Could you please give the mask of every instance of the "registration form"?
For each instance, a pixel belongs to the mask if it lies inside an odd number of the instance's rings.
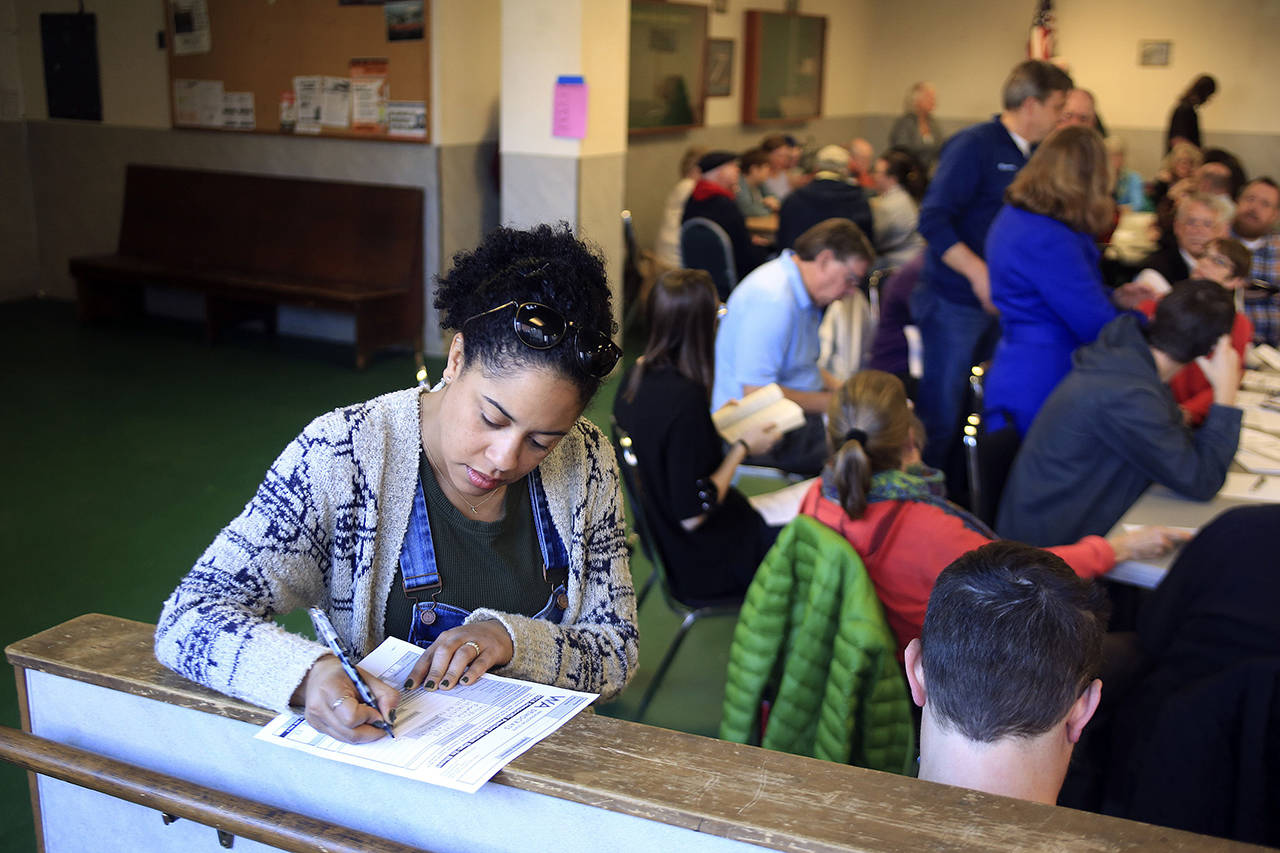
[[[345,744],[312,728],[300,714],[281,714],[256,733],[256,738],[342,762],[473,793],[503,767],[587,707],[599,695],[486,674],[473,683],[448,691],[404,690],[397,712],[394,739],[387,737],[368,744]],[[358,664],[362,670],[393,685],[404,684],[423,650],[401,639],[389,638]]]

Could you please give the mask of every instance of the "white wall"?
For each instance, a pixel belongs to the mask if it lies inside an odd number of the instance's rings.
[[[1059,0],[1054,5],[1058,50],[1078,84],[1094,91],[1107,124],[1119,127],[1164,130],[1175,100],[1197,74],[1212,73],[1219,81],[1219,94],[1201,112],[1202,128],[1233,133],[1280,133],[1280,98],[1274,88],[1280,77],[1280,3],[1275,0],[1219,0],[1211,5],[1200,0]],[[865,112],[899,113],[904,91],[914,80],[931,79],[937,87],[939,116],[972,119],[998,110],[1002,77],[1023,57],[1034,3],[1029,0],[967,0],[961,3],[872,0],[876,51],[869,73]],[[1164,69],[1138,66],[1138,47],[1141,39],[1172,40],[1172,64]]]
[[[164,128],[170,126],[167,59],[166,51],[158,47],[155,34],[164,28],[163,3],[158,0],[85,0],[84,11],[96,14],[101,89],[104,124]],[[23,89],[24,117],[35,121],[47,118],[39,17],[42,12],[75,12],[76,4],[58,0],[11,0],[16,12],[17,52]]]
[[[800,5],[801,14],[827,16],[827,36],[823,88],[823,115],[828,116],[848,116],[864,111],[868,56],[873,44],[870,17],[873,0],[805,0]],[[729,0],[726,12],[718,13],[709,8],[709,38],[734,40],[734,66],[730,96],[707,98],[705,123],[708,127],[738,125],[741,117],[745,16],[745,10],[781,11],[785,9],[785,0]],[[711,6],[709,0],[681,0]]]

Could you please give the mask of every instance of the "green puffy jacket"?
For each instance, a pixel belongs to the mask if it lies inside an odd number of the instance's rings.
[[[914,728],[904,674],[895,656],[896,644],[861,560],[844,538],[810,516],[801,516],[789,523],[765,558],[748,591],[733,638],[719,737],[744,744],[753,737],[766,687],[773,687],[773,703],[762,747],[906,775],[915,775]]]

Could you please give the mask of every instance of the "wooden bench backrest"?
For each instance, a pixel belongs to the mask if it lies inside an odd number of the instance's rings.
[[[290,279],[322,281],[358,289],[363,285],[422,289],[423,191],[417,188],[182,169],[130,164],[127,170],[125,200],[118,250],[124,256],[182,267],[265,274]]]

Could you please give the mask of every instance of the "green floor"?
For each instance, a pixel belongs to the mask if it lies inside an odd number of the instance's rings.
[[[276,454],[314,415],[414,383],[412,357],[385,355],[364,372],[353,369],[350,348],[267,338],[248,332],[209,349],[196,325],[155,320],[131,326],[80,329],[71,304],[33,301],[0,305],[0,393],[6,415],[0,423],[0,483],[8,494],[0,506],[0,573],[5,591],[0,600],[0,646],[81,614],[95,611],[154,623],[163,600],[220,528],[243,507]],[[696,625],[645,718],[649,724],[712,735],[717,727],[732,619],[717,619]],[[641,667],[627,692],[599,712],[630,720],[678,621],[655,593],[641,612]],[[26,774],[0,762],[0,851],[18,853],[35,849]],[[10,677],[0,678],[0,725],[18,726],[15,685]],[[604,388],[586,414],[606,427],[617,379]],[[638,586],[648,576],[649,565],[638,555],[631,565]]]

